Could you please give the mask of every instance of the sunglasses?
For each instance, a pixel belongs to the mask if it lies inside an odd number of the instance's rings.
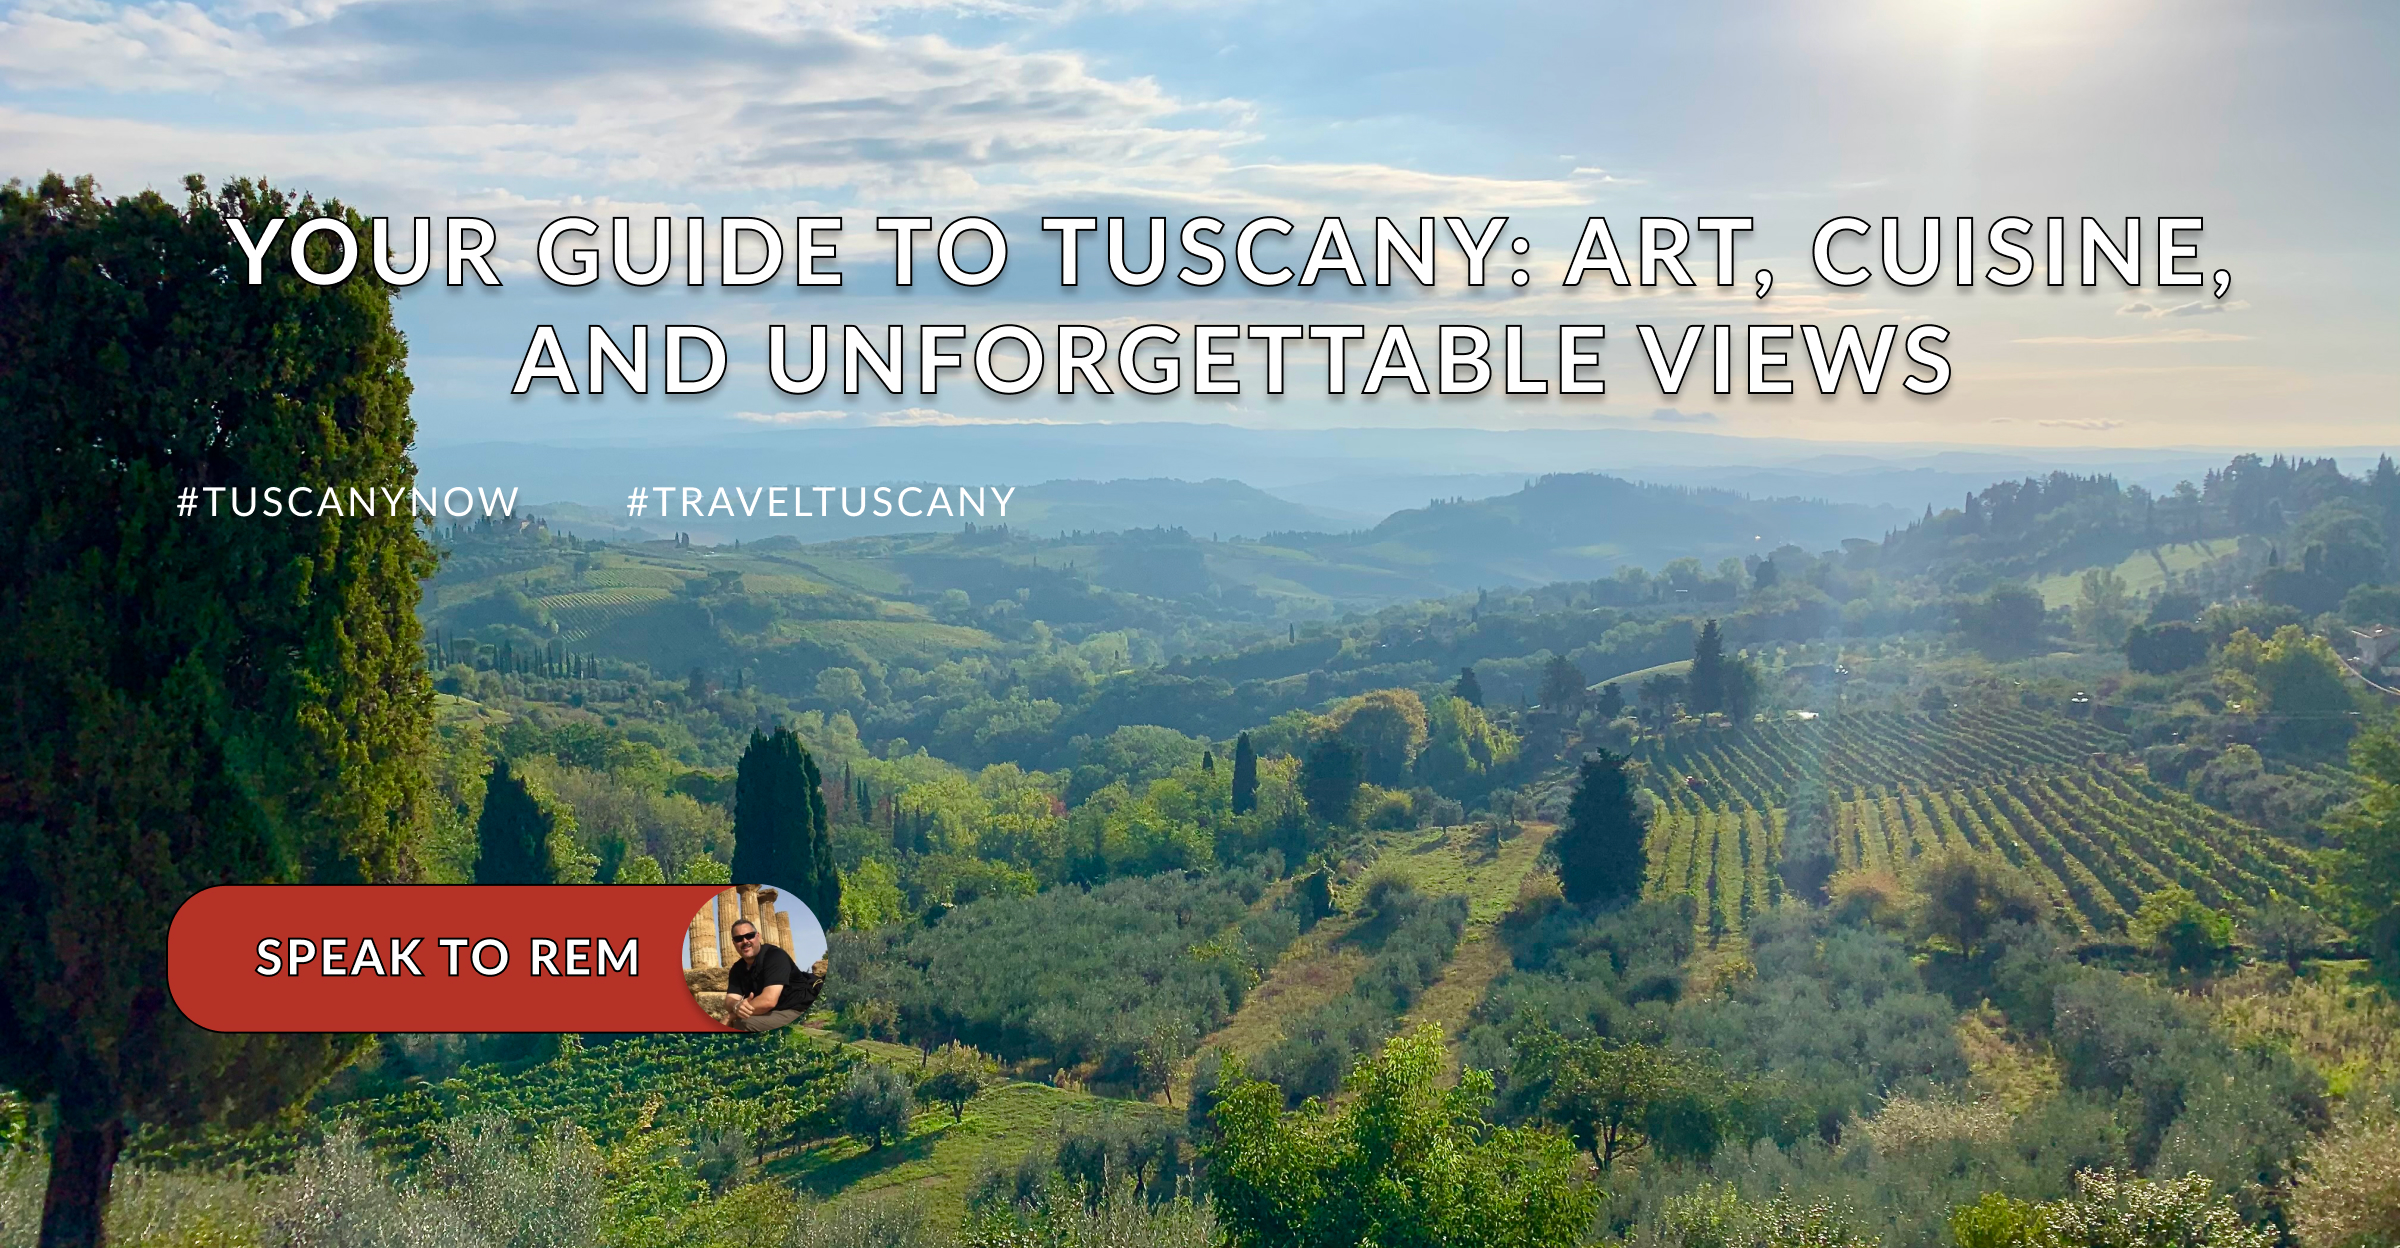
[[[736,943],[745,943],[758,940],[760,935],[755,932],[751,933],[735,933],[732,938]]]

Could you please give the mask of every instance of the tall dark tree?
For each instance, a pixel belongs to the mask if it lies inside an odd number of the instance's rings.
[[[1605,750],[1584,759],[1566,818],[1553,843],[1558,857],[1562,892],[1570,902],[1580,906],[1628,901],[1639,895],[1646,865],[1643,823],[1634,803],[1625,757]]]
[[[1348,825],[1354,817],[1359,791],[1364,781],[1364,762],[1359,750],[1337,735],[1328,733],[1318,737],[1302,760],[1300,783],[1303,797],[1311,814],[1329,824]]]
[[[1602,686],[1596,700],[1595,709],[1604,720],[1614,720],[1623,714],[1625,707],[1625,700],[1621,687],[1616,683],[1610,683]]]
[[[1257,757],[1247,731],[1238,736],[1235,748],[1232,781],[1232,810],[1238,814],[1249,813],[1256,808],[1258,786]]]
[[[1461,667],[1460,673],[1451,690],[1453,696],[1460,698],[1472,706],[1480,708],[1484,705],[1484,693],[1474,669],[1471,665]]]
[[[1561,711],[1570,710],[1580,703],[1586,688],[1587,679],[1585,673],[1564,654],[1553,656],[1544,668],[1539,696],[1541,708],[1548,711]]]
[[[1725,710],[1725,690],[1726,660],[1721,632],[1717,620],[1708,619],[1695,638],[1692,662],[1688,678],[1688,698],[1691,711],[1698,716]]]
[[[306,521],[238,521],[211,511],[268,483],[407,487],[413,479],[404,342],[391,323],[391,291],[366,264],[338,286],[307,285],[282,262],[283,240],[256,286],[226,223],[241,218],[258,237],[272,220],[340,216],[362,241],[370,232],[363,216],[240,181],[212,198],[196,176],[181,207],[152,192],[109,201],[90,183],[53,177],[0,191],[0,527],[0,699],[9,727],[0,737],[0,1085],[56,1106],[41,1244],[98,1242],[114,1165],[129,1123],[173,1133],[212,1119],[251,1123],[304,1096],[360,1047],[358,1035],[221,1035],[192,1026],[169,997],[162,963],[170,916],[196,891],[222,883],[407,881],[419,874],[432,703],[414,608],[432,556],[408,515],[321,512]],[[312,265],[330,272],[338,243],[321,233],[308,244]]]
[[[755,731],[736,769],[732,876],[737,883],[770,885],[792,890],[829,932],[838,924],[841,885],[832,850],[819,769],[796,735],[779,727],[771,735]]]
[[[485,798],[477,826],[478,854],[474,877],[478,885],[546,885],[556,883],[549,841],[554,825],[551,815],[542,809],[521,779],[510,771],[506,759],[498,759],[487,779]]]

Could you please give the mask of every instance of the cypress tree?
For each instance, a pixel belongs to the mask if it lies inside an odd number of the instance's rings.
[[[1237,739],[1234,756],[1232,782],[1232,809],[1237,814],[1249,813],[1256,808],[1258,783],[1256,754],[1247,732],[1242,732]]]
[[[1688,683],[1691,710],[1699,715],[1725,710],[1725,657],[1721,633],[1717,620],[1711,619],[1706,621],[1696,638]]]
[[[791,891],[829,932],[838,925],[841,884],[833,855],[819,769],[794,732],[779,727],[770,735],[755,731],[736,769],[733,876],[737,883],[769,885]]]
[[[505,758],[496,760],[486,783],[485,798],[477,826],[478,853],[474,881],[480,885],[546,885],[555,882],[549,846],[553,820],[533,798],[522,779],[511,772]]]
[[[128,1122],[173,1134],[219,1119],[238,1129],[303,1098],[361,1047],[361,1036],[217,1034],[193,1026],[171,1001],[162,967],[170,917],[191,894],[222,883],[393,883],[415,878],[429,807],[426,761],[432,706],[415,607],[433,555],[408,515],[324,514],[299,522],[212,520],[204,488],[189,519],[174,518],[184,490],[216,485],[372,483],[405,489],[413,480],[406,345],[391,323],[391,291],[368,265],[334,287],[303,283],[281,254],[305,218],[342,217],[362,242],[371,235],[362,214],[237,181],[212,198],[196,176],[181,207],[154,192],[108,200],[88,181],[49,176],[34,188],[0,187],[0,601],[0,697],[10,728],[0,735],[0,1086],[55,1107],[41,1243],[96,1244]],[[259,285],[250,285],[228,218],[263,236],[269,218],[289,218]],[[322,234],[309,244],[311,265],[330,272],[339,244]]]
[[[1625,757],[1605,750],[1584,759],[1564,825],[1555,838],[1562,892],[1569,901],[1580,906],[1628,901],[1639,895],[1646,863],[1644,843],[1645,830],[1633,802]]]
[[[1571,711],[1580,703],[1586,688],[1586,675],[1566,656],[1562,654],[1553,656],[1545,666],[1540,693],[1542,710],[1554,712]]]
[[[1484,704],[1484,694],[1476,674],[1472,666],[1462,666],[1458,677],[1452,688],[1452,695],[1461,699],[1474,707],[1481,708]]]
[[[1621,716],[1625,708],[1625,699],[1619,684],[1611,683],[1602,686],[1595,705],[1598,713],[1605,720],[1613,720]]]

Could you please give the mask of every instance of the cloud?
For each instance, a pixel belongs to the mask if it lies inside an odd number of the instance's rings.
[[[2090,418],[2092,419],[2045,419],[2034,422],[2041,427],[2083,430],[2090,431],[2105,431],[2124,427],[2126,422],[2119,420]]]
[[[1660,408],[1652,412],[1648,419],[1654,422],[1672,424],[1702,425],[1720,423],[1720,418],[1712,412],[1685,413],[1672,408]]]
[[[2163,307],[2139,300],[2119,308],[2116,314],[2151,319],[2202,316],[2246,309],[2250,304],[2245,300],[2220,301],[2201,299]]]
[[[2136,334],[2105,336],[2084,336],[2068,335],[2022,338],[2011,340],[2020,345],[2062,345],[2085,346],[2146,345],[2230,342],[2247,341],[2249,336],[2196,329],[2178,329]]]
[[[852,413],[838,409],[812,409],[814,410],[771,412],[745,411],[733,413],[733,419],[746,422],[769,425],[794,425],[846,421]]]
[[[269,0],[217,9],[170,1],[113,8],[67,0],[37,0],[0,12],[0,83],[36,98],[91,88],[164,106],[114,110],[153,114],[192,137],[178,168],[222,158],[221,132],[241,126],[282,130],[295,140],[338,132],[363,157],[442,166],[452,187],[555,182],[774,190],[836,188],[863,201],[997,207],[1046,182],[1181,183],[1243,134],[1224,128],[1242,109],[1176,99],[1148,77],[1105,77],[1077,52],[963,45],[930,35],[892,36],[866,27],[874,6],[631,5],[597,22],[584,6],[549,0],[499,6],[455,0],[278,5]],[[239,100],[234,109],[176,107],[175,96]]]
[[[889,425],[957,425],[983,423],[941,410],[922,407],[910,407],[875,413],[874,423]]]

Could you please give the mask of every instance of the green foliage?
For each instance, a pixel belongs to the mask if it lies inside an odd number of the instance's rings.
[[[2067,1088],[2115,1097],[2129,1160],[2138,1167],[2169,1175],[2197,1171],[2242,1201],[2249,1213],[2261,1216],[2278,1205],[2312,1131],[2325,1123],[2324,1081],[2280,1048],[2239,1047],[2182,999],[2125,976],[2069,972],[2053,991],[2051,1038]]]
[[[561,831],[556,814],[535,798],[524,779],[511,772],[506,758],[495,759],[486,783],[482,811],[477,824],[478,855],[475,866],[475,883],[482,885],[545,885],[558,882],[559,872],[553,851],[555,834]]]
[[[2230,917],[2209,909],[2188,891],[2176,886],[2150,894],[2128,926],[2128,934],[2135,942],[2153,950],[2173,968],[2188,971],[2211,971],[2228,963],[2233,955],[2233,924]]]
[[[2303,960],[2334,935],[2334,928],[2313,907],[2279,895],[2255,909],[2240,924],[2240,932],[2264,957],[2283,964],[2295,978],[2301,974]]]
[[[1586,674],[1564,654],[1554,654],[1542,671],[1538,705],[1543,709],[1551,711],[1569,711],[1580,705],[1588,684]]]
[[[2041,594],[2023,584],[2007,583],[1992,587],[1982,598],[1963,603],[1958,607],[1959,625],[1969,644],[1993,659],[2015,658],[2034,651],[2042,645],[2046,607]]]
[[[1477,706],[1461,697],[1437,697],[1427,708],[1428,738],[1413,767],[1420,782],[1451,796],[1470,797],[1487,789],[1496,771],[1517,760],[1519,738],[1493,722]]]
[[[1998,1192],[1989,1192],[1973,1204],[1959,1207],[1950,1217],[1949,1225],[1958,1248],[2034,1248],[2043,1243],[2048,1231],[2047,1217],[2041,1206],[2032,1202],[2014,1199]]]
[[[1743,1078],[1772,1076],[1787,1104],[1762,1104],[1752,1132],[1789,1138],[1789,1123],[1828,1124],[1862,1112],[1898,1087],[1960,1081],[1969,1071],[1955,1032],[1956,1008],[1924,987],[1906,943],[1888,933],[1830,923],[1823,912],[1782,909],[1762,917],[1748,932],[1755,973],[1677,1009],[1666,1025],[1668,1038],[1687,1048],[1712,1052],[1728,1071]]]
[[[1646,863],[1644,847],[1646,828],[1633,802],[1625,757],[1604,750],[1583,760],[1564,823],[1553,842],[1559,861],[1560,884],[1568,901],[1580,906],[1613,903],[1639,895]]]
[[[1728,731],[1644,737],[1632,754],[1643,766],[1640,780],[1672,810],[1694,813],[1716,806],[1743,805],[1759,810],[1788,805],[1804,785],[1815,785],[1835,795],[1899,784],[1949,788],[1977,781],[2003,769],[2087,765],[2092,754],[2125,749],[2124,737],[2092,723],[2025,708],[1980,701],[1938,716],[1882,710],[1855,711],[1811,721],[1761,724]]]
[[[1658,1242],[1671,1248],[1873,1248],[1875,1241],[1852,1230],[1843,1212],[1825,1201],[1803,1204],[1782,1196],[1763,1202],[1744,1200],[1731,1184],[1720,1186],[1706,1185],[1668,1200],[1657,1222]]]
[[[2246,628],[2231,635],[2218,656],[2219,681],[2245,709],[2267,716],[2278,740],[2297,750],[2335,749],[2350,738],[2356,706],[2342,662],[2326,642],[2289,623],[2263,642]]]
[[[755,1104],[769,1112],[750,1125],[765,1138],[779,1140],[825,1132],[836,1125],[829,1106],[847,1063],[838,1049],[789,1030],[769,1038],[703,1033],[643,1034],[587,1048],[571,1046],[537,1065],[473,1063],[435,1084],[416,1083],[396,1093],[330,1104],[300,1124],[279,1123],[187,1140],[147,1130],[128,1145],[128,1160],[159,1167],[236,1167],[271,1173],[291,1167],[314,1137],[328,1137],[346,1123],[361,1146],[386,1161],[416,1164],[439,1150],[451,1119],[490,1116],[518,1122],[574,1121],[600,1146],[615,1142],[650,1122],[644,1102],[626,1096],[626,1088],[641,1088],[681,1114],[702,1115],[713,1101]]]
[[[2198,667],[2207,661],[2209,653],[2208,638],[2196,625],[2181,620],[2151,625],[2134,625],[2125,632],[2124,646],[2129,668],[2138,673],[2163,675]]]
[[[1793,795],[1788,811],[1777,868],[1786,893],[1816,905],[1827,901],[1827,887],[1840,862],[1835,843],[1838,814],[1822,784],[1807,780]]]
[[[1713,618],[1705,622],[1694,641],[1692,661],[1687,677],[1687,688],[1691,711],[1703,715],[1727,711],[1727,659],[1718,622]]]
[[[2113,649],[2125,643],[2132,618],[2127,582],[2111,568],[2089,568],[2082,573],[2073,610],[2074,626],[2078,635],[2097,646]]]
[[[841,922],[841,880],[833,855],[821,777],[814,759],[791,730],[778,727],[772,735],[754,732],[737,770],[732,872],[738,883],[770,885],[786,889],[829,929]]]
[[[666,883],[666,877],[658,861],[646,854],[638,854],[622,863],[612,883],[639,885],[653,885]]]
[[[2270,1248],[2277,1240],[2272,1232],[2251,1226],[2228,1198],[2214,1195],[2210,1181],[2197,1175],[2153,1180],[2119,1173],[2097,1172],[2080,1175],[2075,1196],[2043,1206],[2040,1231],[2033,1243],[2042,1248]]]
[[[1962,953],[1978,952],[1995,929],[2004,924],[2033,924],[2045,921],[2051,909],[2047,899],[2032,881],[2002,858],[1962,848],[1933,851],[1917,860],[1910,881],[1916,900],[1913,919],[1920,934],[1947,940]]]
[[[834,1101],[834,1108],[844,1131],[866,1141],[870,1150],[880,1149],[888,1138],[895,1143],[906,1138],[916,1107],[908,1082],[892,1066],[872,1061],[857,1064]]]
[[[1175,874],[1115,881],[1089,890],[1068,886],[1025,897],[989,897],[955,908],[934,925],[895,924],[871,931],[836,933],[829,958],[841,970],[827,983],[825,1004],[844,1012],[872,999],[893,1003],[902,1036],[926,1049],[956,1038],[1008,1060],[1045,1059],[1066,1067],[1090,1062],[1096,1079],[1132,1083],[1141,1049],[1161,1023],[1182,1023],[1196,1036],[1213,1032],[1236,1009],[1262,969],[1298,934],[1290,914],[1250,914],[1264,882],[1250,872],[1225,870],[1201,879]]]
[[[1493,1086],[1487,1073],[1469,1070],[1453,1090],[1438,1086],[1446,1059],[1439,1027],[1429,1026],[1394,1041],[1345,1081],[1351,1098],[1330,1114],[1315,1104],[1287,1113],[1273,1086],[1243,1078],[1235,1065],[1221,1084],[1215,1116],[1221,1135],[1208,1149],[1213,1206],[1228,1243],[1239,1248],[1353,1248],[1361,1244],[1493,1248],[1571,1243],[1582,1237],[1598,1209],[1598,1191],[1576,1177],[1570,1144],[1552,1133],[1491,1126],[1481,1117]]]
[[[730,870],[726,865],[712,858],[696,857],[684,864],[677,874],[674,882],[681,884],[705,884],[726,885],[734,883]]]
[[[1269,1050],[1261,1062],[1263,1076],[1280,1087],[1289,1103],[1334,1093],[1354,1061],[1381,1044],[1449,961],[1464,930],[1469,911],[1463,895],[1429,896],[1393,876],[1371,882],[1358,906],[1359,923],[1348,939],[1373,955],[1352,981],[1350,992],[1285,1025],[1285,1037]]]
[[[906,917],[906,900],[900,888],[897,873],[891,864],[879,858],[867,858],[862,861],[856,870],[844,875],[841,902],[843,908],[840,927],[855,930],[869,930]]]
[[[1293,888],[1301,924],[1305,929],[1336,913],[1329,870],[1317,868],[1294,880]]]
[[[1465,702],[1470,706],[1480,709],[1484,706],[1484,691],[1472,665],[1460,667],[1459,675],[1450,691],[1451,696]]]
[[[1428,735],[1426,708],[1415,692],[1403,689],[1376,690],[1339,704],[1328,713],[1342,739],[1358,751],[1361,777],[1366,783],[1391,788],[1404,786],[1411,766]]]
[[[1256,809],[1258,788],[1258,759],[1247,731],[1238,736],[1235,749],[1231,785],[1231,807],[1234,814],[1247,814]]]
[[[632,749],[633,742],[620,742],[588,752],[601,769],[581,764],[553,761],[554,755],[511,752],[512,770],[563,813],[572,815],[572,839],[587,853],[599,859],[599,878],[613,881],[623,864],[638,854],[653,857],[671,877],[698,856],[727,856],[731,845],[731,824],[725,806],[705,803],[691,795],[708,777],[689,771],[668,781],[668,768],[652,748]]]
[[[2348,1114],[2312,1146],[2292,1200],[2292,1229],[2307,1248],[2378,1248],[2400,1242],[2400,1119],[2388,1102]]]
[[[2361,738],[2352,749],[2353,767],[2369,787],[2350,817],[2340,825],[2341,848],[2330,856],[2330,875],[2348,927],[2365,942],[2377,974],[2387,986],[2400,991],[2400,737],[2387,731]]]
[[[930,1055],[926,1069],[915,1090],[922,1099],[949,1106],[953,1111],[954,1121],[962,1121],[965,1106],[997,1081],[997,1067],[992,1060],[972,1047],[954,1042],[943,1046]]]
[[[354,1036],[207,1034],[173,1008],[160,970],[170,916],[195,891],[221,883],[388,882],[416,877],[429,816],[425,758],[432,708],[413,607],[431,556],[407,515],[321,514],[306,521],[170,520],[180,491],[218,483],[254,491],[260,483],[405,487],[412,478],[405,344],[391,323],[391,290],[370,272],[321,288],[278,266],[256,287],[226,277],[247,268],[226,221],[339,216],[364,238],[362,215],[240,181],[211,198],[195,175],[182,209],[153,192],[108,201],[90,181],[51,177],[0,193],[0,532],[0,686],[12,727],[0,744],[0,882],[0,1085],[57,1101],[61,1158],[46,1234],[61,1244],[95,1239],[125,1117],[179,1127],[215,1117],[254,1120],[305,1094],[358,1047]],[[330,268],[333,240],[319,236],[313,260]]]
[[[1355,821],[1357,800],[1364,781],[1363,761],[1357,748],[1338,736],[1329,733],[1318,737],[1309,747],[1301,768],[1300,788],[1310,814],[1324,823],[1338,827],[1348,827]]]
[[[1120,782],[1134,789],[1196,765],[1207,747],[1206,742],[1175,730],[1149,723],[1136,722],[1117,727],[1083,749],[1066,794],[1069,804],[1079,803],[1089,794],[1110,783]]]
[[[1561,1127],[1604,1173],[1618,1160],[1644,1150],[1657,1136],[1673,1139],[1672,1151],[1703,1158],[1714,1153],[1719,1138],[1722,1096],[1713,1095],[1714,1073],[1689,1056],[1645,1043],[1610,1044],[1600,1039],[1566,1040],[1543,1026],[1518,1035],[1508,1079],[1513,1092],[1533,1104],[1535,1116]]]
[[[2342,618],[2353,627],[2370,628],[2380,625],[2400,627],[2400,584],[2363,584],[2349,590],[2344,597],[2341,608]]]

